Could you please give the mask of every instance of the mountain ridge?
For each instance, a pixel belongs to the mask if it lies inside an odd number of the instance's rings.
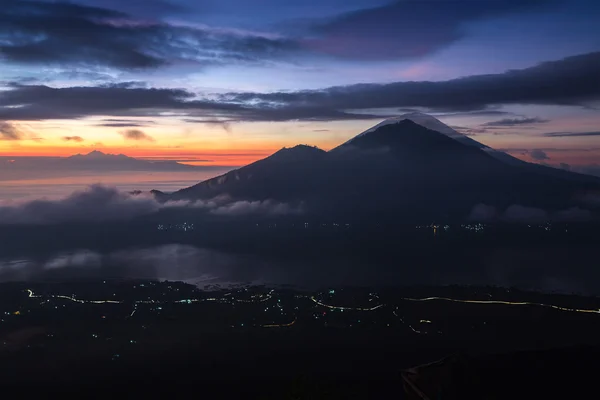
[[[167,171],[193,170],[197,167],[179,163],[175,161],[150,161],[127,156],[123,154],[115,154],[105,153],[98,150],[94,150],[84,154],[78,153],[68,157],[57,160],[61,167],[72,168],[114,170]]]
[[[206,199],[224,195],[247,200],[270,200],[307,203],[309,211],[322,215],[366,216],[375,213],[401,217],[408,214],[436,216],[453,215],[467,215],[473,206],[482,203],[502,207],[518,204],[543,207],[562,207],[572,204],[575,194],[589,189],[600,190],[600,179],[573,174],[566,171],[547,172],[552,169],[523,162],[508,162],[497,155],[502,154],[447,127],[444,133],[427,128],[421,124],[440,126],[441,122],[432,117],[412,114],[411,118],[418,119],[420,123],[401,117],[387,120],[360,134],[328,152],[314,147],[303,145],[282,149],[268,157],[220,176],[170,194],[154,193],[163,200]]]

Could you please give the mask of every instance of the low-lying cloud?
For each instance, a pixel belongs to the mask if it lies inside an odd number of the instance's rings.
[[[115,189],[99,185],[93,185],[88,190],[76,192],[63,199],[55,200],[49,200],[43,199],[20,203],[0,203],[0,224],[45,224],[87,221],[94,222],[129,219],[154,212],[160,208],[158,204],[152,197],[134,196],[120,192]]]
[[[226,196],[220,196],[210,200],[158,202],[151,194],[134,194],[121,192],[114,188],[98,185],[92,185],[87,190],[75,192],[64,198],[55,200],[43,199],[24,202],[0,202],[0,224],[54,224],[74,222],[96,222],[128,220],[153,213],[163,209],[199,209],[211,214],[224,216],[265,215],[269,216],[302,213],[302,207],[276,202],[271,200],[257,201],[236,200]]]
[[[493,206],[482,204],[478,204],[472,208],[468,220],[479,222],[498,222],[523,223],[562,222],[580,222],[589,221],[593,219],[591,211],[577,207],[572,207],[568,209],[556,211],[547,211],[539,208],[531,207],[515,204],[510,206],[503,211]]]
[[[264,201],[239,201],[221,206],[211,210],[211,213],[218,215],[228,215],[232,216],[254,214],[280,215],[297,214],[302,212],[302,207],[293,207],[284,203],[277,203],[270,200],[266,200]]]

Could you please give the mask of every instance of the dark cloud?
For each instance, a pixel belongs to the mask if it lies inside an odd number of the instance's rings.
[[[313,132],[328,132],[331,130],[327,129],[317,129],[313,130]]]
[[[181,4],[174,1],[166,0],[104,0],[77,0],[77,3],[93,7],[99,7],[108,8],[145,18],[161,18],[172,15],[178,15],[189,11],[189,9]],[[50,3],[55,0],[43,0]]]
[[[192,93],[182,89],[169,89],[111,86],[91,86],[56,88],[43,85],[23,85],[12,83],[8,89],[0,92],[0,119],[17,120],[74,119],[92,116],[109,115],[127,117],[152,117],[159,116],[161,112],[177,112],[183,117],[190,117],[187,122],[208,123],[212,121],[226,122],[251,121],[276,121],[305,120],[324,121],[354,119],[381,119],[386,115],[363,114],[347,112],[320,106],[307,106],[299,105],[281,106],[265,104],[251,105],[199,99]]]
[[[497,210],[495,207],[484,204],[476,204],[471,211],[468,217],[468,220],[479,222],[490,222],[495,220],[498,216]]]
[[[143,140],[148,141],[154,141],[154,139],[141,130],[137,129],[130,129],[119,132],[125,139],[130,140],[134,140],[139,141]]]
[[[484,1],[455,1],[436,0],[432,1],[396,1],[387,5],[350,12],[314,24],[312,28],[313,38],[302,41],[311,50],[338,57],[363,60],[383,60],[402,59],[422,57],[435,52],[451,44],[464,37],[466,33],[465,27],[467,23],[485,18],[493,18],[503,14],[533,10],[554,3],[554,0],[506,0]]]
[[[74,193],[65,199],[57,200],[37,200],[20,204],[0,205],[0,221],[4,224],[43,224],[82,221],[99,221],[130,219],[134,217],[151,213],[159,209],[159,206],[154,199],[142,196],[134,196],[119,192],[115,189],[98,185],[94,185],[85,191]]]
[[[594,131],[592,132],[556,132],[544,133],[543,136],[550,137],[581,137],[596,136],[600,136],[600,131]]]
[[[600,99],[600,51],[541,64],[534,67],[503,73],[469,77],[439,82],[399,82],[387,84],[362,84],[292,92],[256,93],[229,93],[221,95],[215,100],[202,98],[187,90],[140,87],[131,83],[110,85],[55,88],[43,85],[26,85],[13,83],[0,93],[0,120],[15,120],[73,119],[94,116],[111,115],[117,117],[156,117],[167,111],[190,122],[207,123],[230,123],[244,121],[286,121],[295,120],[316,121],[382,119],[395,113],[385,115],[374,113],[373,109],[393,109],[409,106],[448,111],[498,112],[485,108],[501,104],[584,104]]]
[[[118,119],[105,119],[100,123],[95,126],[112,127],[118,127],[125,128],[129,127],[133,128],[138,127],[145,127],[153,124],[156,122],[147,120],[143,121],[136,120]]]
[[[600,68],[600,51],[566,58],[557,61],[545,62],[535,66],[519,70],[512,70],[498,74],[479,75],[437,82],[400,82],[385,84],[359,84],[293,92],[251,93],[230,93],[221,95],[221,100],[234,102],[286,106],[325,107],[330,109],[345,110],[409,107],[420,107],[440,111],[486,111],[485,107],[504,104],[528,104],[583,105],[600,100],[600,76],[597,72]]]
[[[98,124],[95,126],[110,127],[124,128],[131,127],[144,127],[148,125],[141,123],[100,123],[102,124]]]
[[[39,200],[17,203],[0,203],[0,224],[51,224],[86,221],[93,222],[124,220],[153,213],[163,208],[186,208],[202,210],[210,214],[235,216],[246,215],[273,215],[296,214],[302,212],[302,204],[295,206],[270,200],[256,201],[235,200],[227,196],[221,196],[209,200],[191,201],[174,201],[163,204],[157,202],[151,195],[125,193],[113,188],[100,185],[92,185],[86,191],[75,192],[66,198],[55,200]]]
[[[20,140],[23,138],[23,134],[19,128],[13,124],[4,121],[0,121],[0,140]]]
[[[526,125],[528,124],[545,123],[550,121],[548,120],[537,117],[531,117],[529,118],[507,118],[495,121],[488,122],[482,125],[483,126],[497,127]]]
[[[495,117],[493,116],[513,115],[514,113],[506,111],[495,110],[491,109],[487,109],[483,110],[479,110],[460,112],[455,112],[440,114],[439,117],[461,117],[482,116],[488,116]]]
[[[582,165],[572,166],[572,170],[576,172],[577,172],[590,175],[600,176],[600,164],[591,164],[589,165]]]
[[[136,19],[129,14],[104,8],[60,2],[14,0],[1,4],[0,17],[0,59],[12,62],[30,64],[43,64],[105,66],[128,69],[153,68],[181,61],[192,61],[202,65],[211,65],[225,63],[263,63],[267,60],[277,59],[300,48],[294,41],[283,39],[275,39],[253,35],[175,25],[144,19]]]
[[[512,205],[506,209],[503,215],[504,219],[511,222],[544,222],[549,220],[549,215],[545,210],[517,205]]]
[[[541,161],[550,159],[545,151],[538,149],[534,149],[530,151],[529,154],[531,157],[532,158],[536,160]]]
[[[588,221],[592,219],[592,213],[588,210],[577,207],[572,207],[572,208],[565,210],[557,212],[553,215],[553,219],[557,221],[569,222],[573,222]]]
[[[589,210],[577,207],[551,212],[542,209],[524,206],[516,204],[509,206],[504,212],[500,212],[496,207],[490,206],[483,204],[477,204],[472,210],[469,218],[474,221],[481,222],[497,222],[526,223],[540,223],[549,221],[568,222],[578,222],[591,220],[593,216]],[[589,205],[593,205],[593,201],[586,201]]]
[[[539,148],[546,152],[570,152],[568,153],[577,152],[584,152],[584,153],[600,151],[600,147],[574,148],[576,149],[570,148],[547,147],[549,148]],[[499,148],[495,150],[511,153],[528,153],[532,149],[522,148]]]
[[[481,128],[474,128],[458,126],[451,126],[451,128],[452,128],[459,132],[469,136],[475,136],[479,134],[487,133],[487,129]]]
[[[571,168],[570,164],[564,163],[560,163],[559,165],[560,169],[569,170],[571,170]]]
[[[78,136],[64,136],[62,139],[62,140],[67,141],[79,142],[83,142],[84,140],[82,137]]]
[[[217,125],[224,129],[227,132],[232,132],[231,123],[238,122],[237,120],[231,119],[189,119],[185,118],[187,119],[183,119],[184,122],[191,123],[211,125]]]

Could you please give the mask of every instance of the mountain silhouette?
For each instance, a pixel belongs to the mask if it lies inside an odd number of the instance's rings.
[[[150,161],[131,157],[121,154],[109,154],[96,150],[84,154],[78,154],[57,160],[58,167],[70,169],[96,170],[100,171],[104,170],[111,171],[117,170],[122,171],[183,171],[194,170],[196,167],[179,163],[174,161]]]
[[[572,206],[578,193],[600,189],[600,179],[531,164],[490,148],[448,127],[433,117],[419,113],[412,113],[384,121],[328,152],[305,145],[282,149],[265,159],[171,194],[156,193],[160,199],[208,199],[223,195],[246,200],[272,200],[284,202],[303,202],[309,212],[324,216],[351,218],[367,218],[384,215],[388,218],[464,218],[476,204],[482,203],[504,208],[514,204],[555,209]]]

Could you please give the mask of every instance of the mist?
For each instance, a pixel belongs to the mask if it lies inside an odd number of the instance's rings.
[[[419,285],[489,285],[505,287],[515,287],[546,292],[600,294],[597,272],[586,268],[585,260],[593,256],[593,248],[581,248],[575,256],[566,247],[560,247],[540,251],[507,246],[480,251],[470,257],[471,267],[459,269],[452,265],[422,263],[416,272],[411,263],[393,266],[384,263],[367,265],[365,261],[344,256],[301,260],[287,260],[257,255],[235,254],[187,245],[171,244],[156,247],[124,249],[105,253],[95,252],[83,249],[34,258],[10,258],[0,259],[0,282],[19,281],[52,281],[100,279],[137,279],[183,281],[205,288],[214,285],[225,287],[233,285],[290,285],[299,288],[315,288],[349,286],[392,287]],[[572,262],[573,268],[564,268],[565,262]]]

